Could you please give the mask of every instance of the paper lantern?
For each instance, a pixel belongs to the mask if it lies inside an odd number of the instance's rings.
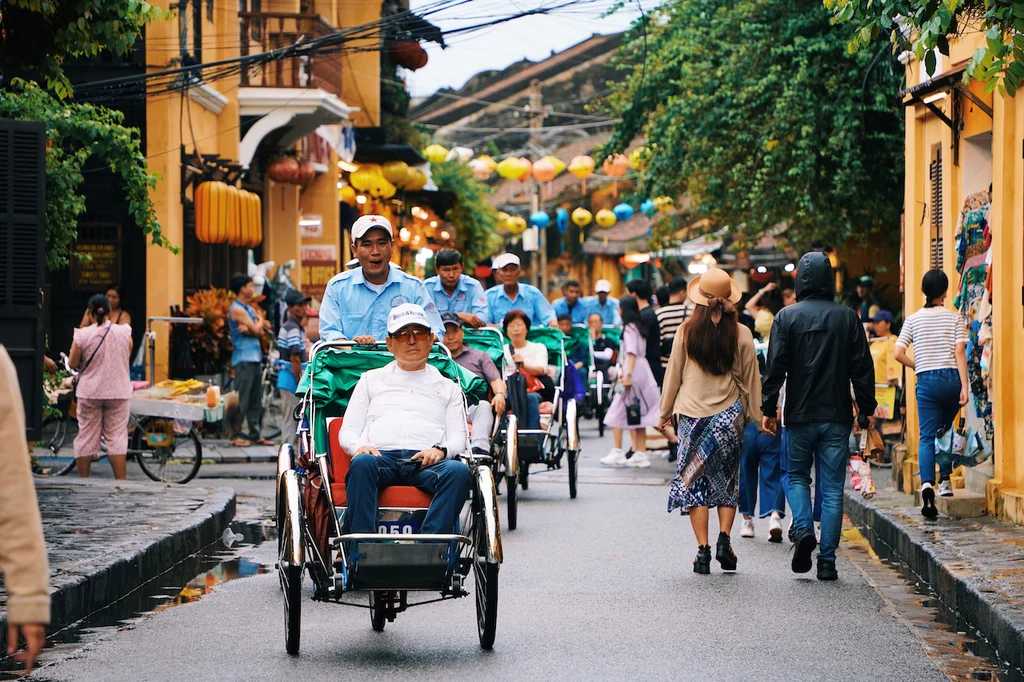
[[[566,170],[566,164],[556,157],[552,155],[548,155],[542,159],[551,163],[555,170],[556,177]]]
[[[428,179],[425,173],[421,170],[417,168],[410,168],[408,178],[405,185],[405,189],[409,191],[420,191],[426,186]]]
[[[238,189],[232,186],[227,186],[225,204],[224,222],[227,227],[227,240],[229,245],[237,247],[243,247],[248,245],[247,237],[243,233],[243,226],[241,220],[240,203],[241,205],[241,196]]]
[[[521,157],[517,160],[518,168],[518,173],[515,177],[516,180],[523,181],[527,180],[531,176],[532,164],[529,159]]]
[[[629,169],[629,160],[623,154],[615,154],[606,158],[602,165],[602,172],[607,176],[616,178],[624,176]]]
[[[640,206],[640,210],[647,216],[650,217],[654,215],[658,210],[654,202],[649,198],[643,201]]]
[[[510,233],[514,235],[518,235],[523,233],[526,230],[527,226],[526,220],[520,216],[512,216],[509,221],[508,228]]]
[[[356,193],[354,189],[351,185],[345,185],[338,189],[338,200],[350,206],[356,206]]]
[[[474,176],[477,180],[484,181],[488,180],[493,174],[497,165],[495,161],[490,156],[484,155],[467,162]]]
[[[438,164],[445,161],[450,150],[436,143],[430,145],[423,150],[423,156],[431,163]]]
[[[374,181],[371,185],[368,190],[372,197],[378,198],[389,199],[396,193],[397,189],[394,185],[381,176],[376,176]]]
[[[531,214],[530,219],[530,223],[541,229],[547,228],[551,221],[549,215],[543,211],[538,211]]]
[[[659,212],[665,212],[670,210],[674,207],[674,202],[672,198],[668,196],[663,195],[655,198],[653,203]]]
[[[300,166],[298,161],[294,157],[288,156],[282,156],[271,162],[267,168],[267,175],[276,182],[295,184],[298,180],[300,171]]]
[[[631,219],[634,213],[634,209],[627,203],[620,203],[613,208],[613,211],[616,217],[617,221],[625,221]]]
[[[569,172],[580,179],[584,179],[590,176],[594,172],[595,163],[592,157],[584,155],[585,156],[577,156],[572,159],[568,167]]]
[[[370,171],[361,168],[351,174],[349,180],[350,184],[358,191],[368,191],[377,179],[382,177]]]
[[[615,225],[617,221],[616,215],[613,211],[606,209],[600,209],[595,216],[596,221],[600,227],[607,229]]]
[[[387,181],[399,187],[404,186],[409,176],[409,168],[408,164],[402,161],[392,161],[382,165],[382,175]]]
[[[533,164],[532,169],[533,177],[539,182],[551,182],[557,175],[554,164],[545,157]]]
[[[307,159],[303,161],[300,165],[299,175],[298,176],[299,184],[306,185],[313,181],[316,176],[316,168],[313,162]]]
[[[498,219],[496,225],[496,232],[503,236],[510,234],[509,223],[511,216],[504,212],[498,212]]]
[[[558,208],[556,211],[556,216],[555,221],[557,230],[560,234],[564,234],[567,230],[569,222],[569,212],[564,208]]]
[[[472,158],[474,153],[473,150],[467,147],[458,147],[458,146],[451,149],[446,156],[446,161],[456,161],[460,163],[467,163]]]
[[[578,227],[583,228],[590,224],[593,220],[593,216],[590,211],[582,207],[577,207],[571,214],[571,221]]]
[[[519,159],[512,157],[507,157],[497,164],[496,169],[500,177],[511,180],[519,177],[521,170]]]
[[[650,156],[650,152],[648,148],[642,146],[634,150],[630,153],[628,158],[630,167],[634,170],[641,171],[645,169],[648,163]]]
[[[425,66],[428,62],[429,58],[427,53],[417,40],[399,40],[390,43],[389,55],[393,63],[410,70],[417,70]]]

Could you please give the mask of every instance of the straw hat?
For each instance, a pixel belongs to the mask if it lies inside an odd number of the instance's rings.
[[[722,298],[734,303],[739,301],[742,295],[736,284],[728,273],[718,268],[709,268],[706,272],[690,282],[687,288],[687,297],[697,305],[707,306],[710,298]]]

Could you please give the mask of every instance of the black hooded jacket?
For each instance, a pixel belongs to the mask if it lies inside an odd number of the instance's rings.
[[[765,379],[762,408],[765,416],[776,414],[781,386],[786,382],[785,424],[789,426],[803,423],[826,422],[852,424],[851,384],[861,414],[872,415],[875,409],[874,370],[864,330],[854,311],[834,302],[834,279],[832,266],[823,252],[809,252],[800,259],[796,284],[797,303],[785,308],[775,317],[770,337],[767,374]]]

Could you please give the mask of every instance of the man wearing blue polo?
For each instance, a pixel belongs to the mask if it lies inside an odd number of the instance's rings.
[[[387,319],[392,309],[405,303],[413,303],[423,307],[432,328],[439,337],[443,337],[443,327],[434,302],[419,279],[404,272],[390,263],[393,241],[392,225],[385,217],[378,215],[365,215],[357,219],[352,227],[353,249],[360,266],[338,274],[329,281],[319,313],[321,340],[329,341],[342,338],[365,344],[385,341],[387,336]]]
[[[487,322],[500,325],[508,312],[514,309],[522,310],[530,319],[532,325],[541,325],[556,326],[556,318],[553,308],[540,290],[531,285],[519,282],[520,261],[517,255],[505,253],[494,258],[492,264],[498,284],[486,291],[488,309]]]
[[[463,274],[464,269],[461,253],[453,249],[441,249],[435,256],[435,269],[438,274],[425,280],[424,284],[437,307],[439,314],[450,313],[456,314],[462,323],[474,327],[483,327],[486,323],[488,309],[486,296],[482,285],[475,279]]]
[[[618,300],[610,296],[611,284],[608,280],[602,279],[595,282],[595,296],[584,299],[588,313],[598,313],[602,318],[604,324],[611,326],[621,326],[622,323]]]
[[[562,287],[563,297],[555,300],[553,304],[553,308],[557,317],[569,316],[574,325],[585,325],[590,311],[585,301],[581,300],[582,290],[579,282],[575,280],[567,280]]]

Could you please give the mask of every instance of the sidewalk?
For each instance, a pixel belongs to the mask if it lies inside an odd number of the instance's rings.
[[[96,479],[37,479],[36,484],[49,558],[52,604],[50,631],[80,619],[118,600],[188,556],[216,541],[234,516],[236,494],[230,489],[191,485],[177,486]],[[0,644],[5,637],[6,595],[0,585]]]
[[[203,460],[218,463],[269,462],[276,462],[279,445],[267,446],[254,445],[247,447],[231,447],[229,439],[218,439],[202,438]]]
[[[988,517],[953,519],[943,516],[931,522],[923,518],[913,496],[903,494],[891,488],[881,489],[873,500],[865,500],[857,493],[847,489],[845,509],[851,520],[857,525],[879,555],[901,561],[923,582],[929,585],[947,608],[979,632],[998,653],[999,657],[1024,671],[1024,528]]]

